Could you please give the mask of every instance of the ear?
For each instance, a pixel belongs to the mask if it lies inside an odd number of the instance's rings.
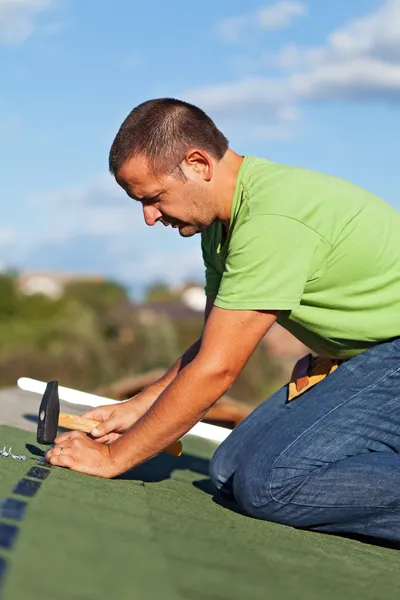
[[[184,167],[189,168],[193,171],[205,181],[208,182],[212,179],[214,167],[214,162],[212,158],[209,153],[201,149],[195,148],[189,150],[186,154],[185,158],[183,162]]]

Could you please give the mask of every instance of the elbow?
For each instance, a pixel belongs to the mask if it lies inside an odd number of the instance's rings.
[[[232,364],[228,364],[223,361],[219,361],[214,358],[208,358],[204,361],[200,356],[195,359],[193,366],[200,371],[202,378],[203,379],[211,383],[212,382],[218,387],[224,388],[222,394],[235,382],[239,375],[241,370],[236,368]]]

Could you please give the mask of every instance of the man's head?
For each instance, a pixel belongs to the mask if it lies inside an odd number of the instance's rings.
[[[148,101],[136,107],[123,122],[115,138],[110,151],[109,162],[110,171],[129,196],[142,202],[145,221],[149,225],[154,225],[158,221],[178,227],[181,235],[187,237],[204,230],[218,217],[218,198],[215,172],[218,165],[228,151],[228,141],[211,120],[202,110],[190,104],[174,99],[164,98]]]

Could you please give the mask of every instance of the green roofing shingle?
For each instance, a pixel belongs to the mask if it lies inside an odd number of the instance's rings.
[[[207,471],[214,445],[195,438],[184,438],[184,456],[179,458],[161,455],[118,480],[102,480],[54,467],[36,495],[29,500],[25,520],[14,523],[21,528],[14,549],[0,552],[0,557],[8,562],[3,600],[70,600],[74,599],[119,600],[181,600],[265,600],[396,599],[400,592],[400,554],[396,551],[343,538],[296,530],[292,528],[251,519],[220,505],[213,497]],[[0,457],[0,497],[16,497],[9,492],[38,459],[25,450],[25,443],[36,444],[31,433],[0,426],[0,444],[11,445],[16,453],[26,453],[28,461],[22,462]]]

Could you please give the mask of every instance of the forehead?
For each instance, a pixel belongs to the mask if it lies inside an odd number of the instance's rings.
[[[144,155],[139,155],[128,160],[121,166],[116,175],[117,182],[124,187],[127,185],[132,186],[137,186],[153,184],[160,182],[150,167],[147,159]]]

